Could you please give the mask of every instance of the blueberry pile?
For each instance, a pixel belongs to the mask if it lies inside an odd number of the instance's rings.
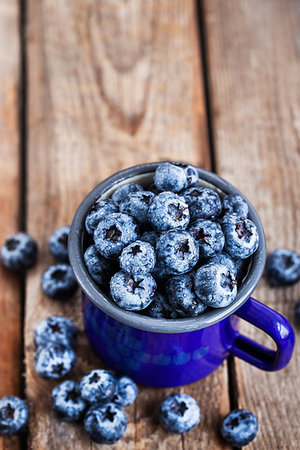
[[[194,167],[182,164],[170,163],[162,163],[156,169],[153,179],[153,184],[146,188],[134,183],[128,183],[116,189],[111,198],[101,199],[94,204],[88,214],[85,221],[86,234],[84,259],[87,270],[97,285],[121,308],[154,317],[174,319],[199,316],[209,307],[217,308],[229,306],[235,299],[237,292],[237,285],[243,278],[249,259],[258,248],[259,240],[257,229],[254,223],[248,218],[248,204],[240,195],[226,195],[223,199],[212,189],[199,186],[199,175]]]

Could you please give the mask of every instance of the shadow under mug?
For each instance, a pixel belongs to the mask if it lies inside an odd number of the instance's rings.
[[[259,246],[252,258],[235,300],[231,305],[225,308],[210,310],[197,317],[181,319],[152,318],[122,309],[100,290],[88,273],[83,260],[85,240],[85,218],[91,207],[99,198],[109,198],[116,188],[129,182],[137,182],[146,186],[150,184],[155,170],[159,163],[150,163],[137,166],[118,172],[95,187],[82,202],[74,216],[69,237],[69,252],[70,262],[78,282],[82,289],[82,309],[86,334],[91,344],[103,362],[119,373],[128,375],[140,384],[158,387],[172,387],[187,384],[203,378],[218,368],[230,354],[234,355],[261,369],[268,371],[276,371],[286,366],[291,359],[295,339],[292,327],[284,317],[272,309],[250,297],[262,275],[266,258],[265,239],[263,229],[257,213],[249,202],[249,217],[256,225],[259,235]],[[277,347],[275,351],[267,348],[239,333],[238,329],[239,317],[266,332],[275,342]],[[200,184],[214,189],[222,196],[233,193],[244,196],[233,186],[213,173],[198,168],[200,179]]]

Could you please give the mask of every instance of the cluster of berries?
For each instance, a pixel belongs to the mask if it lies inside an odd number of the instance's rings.
[[[199,316],[208,307],[218,308],[229,306],[234,300],[237,293],[237,284],[242,278],[249,259],[258,248],[259,238],[255,224],[248,217],[248,204],[240,195],[225,195],[222,201],[216,190],[199,186],[199,176],[195,167],[172,163],[161,163],[154,173],[153,183],[145,191],[140,185],[132,183],[124,184],[115,190],[111,198],[99,199],[93,206],[86,217],[85,224],[90,244],[83,255],[88,272],[95,282],[105,290],[109,286],[109,295],[121,307],[127,310],[139,312],[153,317],[176,318]]]

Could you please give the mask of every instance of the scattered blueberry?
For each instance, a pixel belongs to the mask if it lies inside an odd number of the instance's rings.
[[[170,273],[177,274],[185,273],[191,270],[195,266],[198,261],[199,255],[199,248],[192,236],[187,231],[169,230],[161,235],[157,244],[157,262],[167,269]]]
[[[73,350],[69,347],[64,346],[60,344],[51,343],[47,343],[39,346],[36,354],[35,361],[35,368],[38,373],[43,377],[53,379],[58,379],[63,378],[66,374],[70,372],[75,362],[75,354]]]
[[[237,268],[235,262],[236,260],[232,258],[227,254],[223,252],[220,253],[215,255],[207,259],[206,262],[208,265],[209,263],[225,265],[236,277],[237,273]],[[241,260],[239,261],[243,261],[245,260]]]
[[[96,403],[105,403],[110,401],[114,395],[116,390],[116,380],[114,376],[108,371],[103,369],[97,369],[92,371],[83,378],[80,383],[80,389],[81,397],[89,403],[91,404]]]
[[[85,223],[85,227],[87,231],[89,234],[93,234],[93,233],[99,222],[101,218],[113,213],[118,212],[118,208],[116,204],[114,203],[112,199],[102,199],[104,200],[97,201],[92,207],[86,218]]]
[[[140,240],[147,242],[151,244],[153,248],[156,248],[156,244],[158,239],[159,239],[160,234],[158,232],[154,231],[145,231],[141,236]]]
[[[82,418],[84,414],[86,407],[86,402],[81,398],[80,394],[79,383],[74,381],[68,380],[55,387],[52,392],[51,398],[52,408],[58,415],[62,420],[69,421],[76,421]]]
[[[225,307],[231,304],[235,299],[237,292],[237,283],[234,274],[225,265],[217,264],[208,264],[199,268],[195,276],[195,292],[199,299],[204,303],[215,308]]]
[[[53,299],[63,300],[68,298],[73,295],[77,288],[77,283],[72,270],[70,266],[66,264],[56,264],[58,265],[53,265],[46,269],[42,276],[41,283],[42,289],[46,296]]]
[[[96,245],[90,245],[86,250],[84,254],[84,258],[85,264],[90,275],[97,284],[102,285],[106,284],[109,280],[112,272],[112,265],[111,261],[101,255],[98,251]]]
[[[241,447],[247,445],[254,440],[257,434],[258,429],[258,425],[256,417],[250,412],[246,410],[242,409],[238,410],[236,409],[229,413],[224,419],[221,428],[221,433],[226,442],[231,445],[237,447]]]
[[[110,292],[113,299],[121,308],[128,310],[135,311],[145,309],[153,300],[156,288],[156,283],[153,277],[149,274],[142,274],[132,275],[120,270],[111,278],[110,285]]]
[[[178,165],[173,164],[168,162],[166,162],[159,165],[156,170],[154,176],[154,183],[157,188],[162,191],[166,191],[179,192],[187,186],[187,179],[186,174],[184,169]]]
[[[130,274],[144,274],[149,273],[155,268],[156,258],[154,248],[149,243],[137,240],[123,249],[119,260],[121,269]]]
[[[61,344],[67,347],[70,346],[70,347],[74,346],[75,342],[76,330],[75,325],[71,321],[64,317],[58,316],[52,316],[42,320],[35,328],[34,333],[34,339],[37,346],[44,344],[50,343],[54,343]]]
[[[173,432],[182,434],[190,430],[200,423],[200,409],[198,405],[194,399],[190,396],[186,394],[170,394],[161,404],[159,410],[159,420],[162,426],[167,429]]]
[[[49,243],[49,249],[52,255],[60,262],[64,263],[68,263],[69,262],[68,251],[68,239],[70,228],[70,226],[63,226],[52,232],[54,233],[50,236]]]
[[[155,230],[160,231],[165,231],[171,229],[184,229],[188,226],[190,218],[189,210],[187,205],[180,196],[172,192],[162,192],[153,198],[148,211],[148,217],[149,221]]]
[[[100,219],[94,233],[94,241],[97,248],[101,255],[109,259],[116,259],[120,254],[122,250],[125,246],[138,239],[139,235],[139,229],[134,219],[126,214],[118,213],[114,213]]]
[[[173,309],[168,303],[165,298],[161,293],[157,292],[156,291],[154,298],[152,302],[145,310],[145,314],[151,317],[160,318],[169,318],[173,310]]]
[[[215,218],[220,215],[222,207],[221,201],[219,196],[216,192],[211,189],[202,187],[192,187],[185,190],[182,194],[189,208],[190,214],[192,220],[200,219],[204,219]]]
[[[199,246],[199,254],[200,258],[208,258],[213,256],[221,252],[224,246],[225,240],[222,230],[221,226],[216,222],[208,220],[202,219],[198,219],[189,226],[188,230],[191,234]]]
[[[90,439],[98,443],[107,444],[112,444],[118,441],[124,434],[126,430],[127,421],[126,416],[121,407],[113,403],[108,403],[102,406],[96,405],[90,408],[87,413],[84,420],[84,428]]]
[[[202,313],[208,306],[199,300],[194,291],[194,278],[192,274],[188,273],[189,274],[180,275],[169,279],[166,283],[166,293],[170,306],[176,311],[179,316],[184,317],[191,317],[196,316]]]
[[[239,216],[240,217],[247,218],[248,216],[248,211],[249,209],[248,204],[240,195],[236,194],[229,194],[224,197],[223,202],[223,210],[224,214],[230,214],[230,215],[234,214]]]
[[[300,327],[300,301],[298,301],[295,306],[295,319],[296,325]]]
[[[117,385],[116,392],[112,400],[115,403],[121,406],[127,406],[133,403],[137,397],[138,391],[137,387],[134,381],[130,378],[126,376],[121,376],[117,381]]]
[[[118,205],[127,197],[129,193],[141,191],[143,191],[143,189],[140,185],[133,183],[129,183],[119,187],[113,194],[112,197],[113,202],[117,205]]]
[[[257,229],[254,223],[249,219],[242,218],[233,215],[227,220],[223,221],[222,227],[225,238],[225,244],[224,249],[228,254],[234,258],[246,259],[250,256],[257,250],[259,243],[259,237]]]
[[[148,210],[151,202],[154,197],[154,193],[149,191],[139,191],[137,192],[129,193],[127,197],[119,204],[120,212],[127,214],[131,216],[141,225],[145,225],[148,221]]]
[[[278,249],[273,252],[267,257],[266,267],[266,271],[267,277],[270,283],[275,286],[284,286],[291,285],[297,282],[300,278],[300,255],[293,251],[286,249]]]
[[[0,435],[9,436],[16,435],[26,429],[28,422],[28,408],[25,402],[17,397],[13,396],[8,396],[0,399]]]
[[[35,241],[32,237],[27,234],[23,232],[20,232],[10,236],[1,247],[1,259],[3,264],[10,269],[17,270],[21,270],[26,268],[30,266],[35,262],[37,255],[37,245]]]

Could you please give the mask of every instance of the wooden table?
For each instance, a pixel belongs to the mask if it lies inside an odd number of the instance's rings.
[[[49,395],[55,383],[39,378],[33,367],[34,352],[33,329],[42,318],[54,314],[62,314],[74,320],[80,330],[77,349],[78,360],[72,376],[76,379],[101,364],[88,345],[82,329],[80,306],[80,295],[66,303],[52,301],[42,295],[39,283],[43,270],[54,261],[48,252],[48,237],[55,228],[70,222],[81,199],[99,182],[117,170],[143,162],[161,160],[187,161],[216,172],[239,188],[256,207],[265,228],[268,252],[282,246],[300,251],[299,231],[300,210],[300,3],[296,0],[205,0],[195,4],[192,0],[71,0],[1,0],[0,7],[0,173],[1,242],[8,234],[24,228],[38,240],[39,262],[24,278],[0,268],[0,395],[16,394],[27,397],[30,409],[28,449],[73,449],[100,448],[85,437],[82,427],[59,422],[50,411]],[[231,360],[206,379],[179,389],[159,389],[141,388],[136,403],[127,408],[128,426],[125,436],[113,449],[227,449],[218,432],[221,419],[231,408],[244,407],[254,412],[259,419],[259,433],[251,449],[295,449],[300,447],[300,382],[300,350],[297,344],[293,359],[287,368],[277,373],[266,373],[238,360]],[[174,391],[185,392],[195,397],[203,410],[200,426],[183,436],[167,433],[157,423],[152,412],[162,398]],[[299,299],[299,284],[285,289],[273,289],[262,279],[255,293],[256,297],[285,315],[293,323],[294,303]],[[17,438],[0,438],[0,449],[19,449],[27,446]],[[265,344],[270,344],[268,338],[251,326],[242,330]]]

